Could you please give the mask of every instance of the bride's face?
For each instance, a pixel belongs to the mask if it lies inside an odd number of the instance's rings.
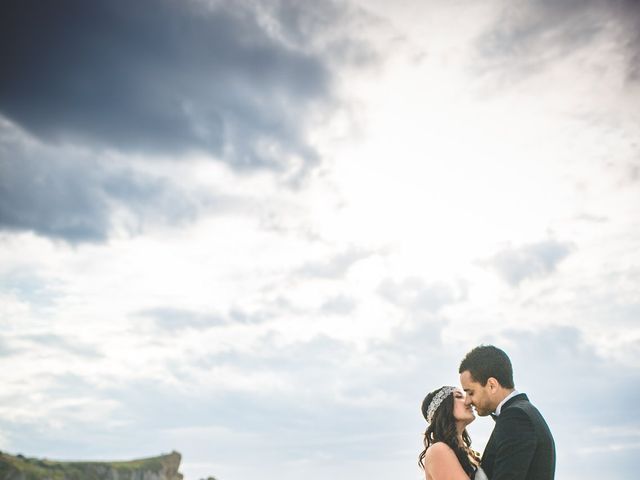
[[[462,422],[466,425],[472,422],[475,418],[471,405],[467,405],[465,399],[465,394],[460,389],[456,389],[453,394],[454,398],[453,413],[454,418],[458,421]]]

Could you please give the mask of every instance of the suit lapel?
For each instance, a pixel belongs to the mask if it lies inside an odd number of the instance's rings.
[[[495,460],[495,452],[496,446],[494,445],[495,439],[495,427],[494,427],[483,453],[481,461],[481,466],[490,479],[493,472],[493,468]],[[507,401],[501,408],[501,413],[515,402],[521,400],[528,400],[526,394],[520,393]],[[499,416],[491,415],[493,420],[497,422],[499,421]]]
[[[525,400],[523,401],[528,401],[528,396],[524,393],[520,393],[511,398],[503,405],[501,409],[501,413],[515,402]]]

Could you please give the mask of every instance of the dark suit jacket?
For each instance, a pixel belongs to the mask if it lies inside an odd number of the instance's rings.
[[[498,417],[482,458],[481,465],[490,480],[553,480],[555,471],[555,444],[549,428],[541,414],[529,401],[525,394],[518,394],[504,404]]]

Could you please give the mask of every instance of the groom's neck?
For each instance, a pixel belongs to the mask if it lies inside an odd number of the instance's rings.
[[[494,411],[501,402],[515,391],[515,388],[501,388],[496,392],[496,396],[495,398],[496,402],[495,404]]]

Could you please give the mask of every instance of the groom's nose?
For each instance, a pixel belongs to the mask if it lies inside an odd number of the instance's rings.
[[[470,406],[471,404],[471,400],[469,396],[470,395],[466,395],[464,400],[464,404],[467,406]]]

